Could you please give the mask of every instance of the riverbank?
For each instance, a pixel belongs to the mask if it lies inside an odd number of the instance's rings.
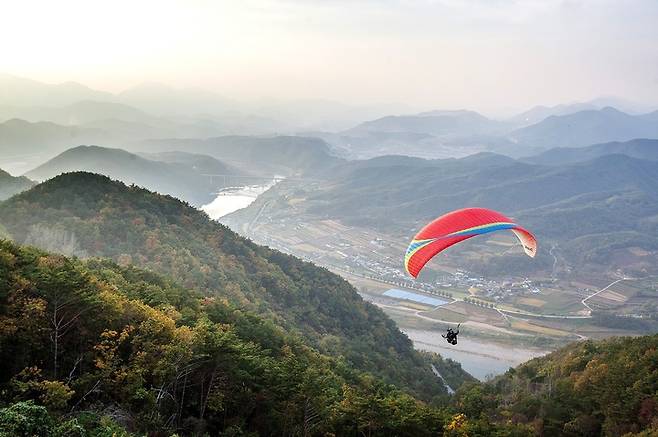
[[[478,379],[484,380],[489,377],[501,374],[507,371],[510,367],[514,367],[533,358],[547,354],[550,351],[536,350],[521,348],[509,347],[492,343],[487,343],[468,337],[468,333],[464,332],[460,334],[458,344],[453,346],[447,343],[437,331],[410,329],[400,328],[412,340],[416,349],[439,353],[445,357],[461,363],[462,368]]]

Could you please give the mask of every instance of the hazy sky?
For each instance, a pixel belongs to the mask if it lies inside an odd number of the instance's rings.
[[[611,95],[658,104],[658,0],[217,0],[155,1],[139,0],[99,1],[89,0],[0,0],[0,71],[52,83],[71,80],[114,92],[147,80],[183,87],[194,86],[211,89],[233,98],[326,98],[351,103],[400,102],[425,108],[471,108],[487,110],[582,100],[598,96]]]

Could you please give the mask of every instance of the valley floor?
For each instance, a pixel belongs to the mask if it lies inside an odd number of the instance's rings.
[[[651,278],[639,280],[612,273],[608,276],[595,276],[564,280],[556,268],[563,264],[558,248],[552,247],[550,253],[555,259],[554,270],[541,278],[521,278],[493,279],[478,277],[458,269],[445,260],[432,282],[411,281],[401,270],[399,256],[406,248],[405,241],[396,235],[387,235],[367,228],[347,226],[338,221],[315,218],[295,210],[295,198],[287,196],[285,208],[266,193],[248,208],[221,220],[229,226],[258,243],[272,247],[325,267],[347,279],[365,299],[382,308],[414,342],[417,348],[435,351],[461,362],[465,368],[479,378],[504,372],[510,367],[558,348],[572,341],[616,335],[641,335],[641,330],[603,326],[593,322],[592,311],[600,309],[613,309],[630,320],[638,317],[637,310],[648,298],[641,291],[651,286]],[[513,244],[502,236],[489,241],[482,250],[470,248],[465,257],[493,256],[493,250],[514,250]],[[429,297],[443,299],[447,302],[437,307],[385,295],[390,289],[399,289]],[[449,347],[439,335],[448,328],[462,322],[459,348]]]

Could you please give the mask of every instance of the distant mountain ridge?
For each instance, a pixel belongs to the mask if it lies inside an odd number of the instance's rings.
[[[482,151],[490,151],[516,157],[528,156],[553,147],[579,147],[610,141],[624,141],[636,138],[658,138],[658,111],[644,114],[629,114],[602,104],[614,102],[625,103],[618,99],[596,99],[590,102],[550,107],[539,106],[505,120],[492,120],[474,111],[462,110],[442,110],[428,111],[416,114],[388,116],[364,122],[350,129],[337,133],[318,133],[314,134],[331,143],[345,155],[357,159],[365,159],[388,154],[406,154],[426,158],[460,157]]]
[[[608,155],[583,163],[561,168],[547,167],[500,159],[493,155],[483,155],[482,159],[476,161],[471,159],[429,161],[428,165],[420,161],[382,166],[371,166],[345,171],[339,169],[333,172],[336,176],[329,181],[330,191],[320,191],[308,200],[318,201],[318,212],[329,213],[333,217],[353,217],[357,222],[361,220],[392,224],[391,219],[407,221],[429,219],[438,214],[467,205],[475,204],[511,212],[521,211],[548,204],[587,192],[616,191],[627,189],[641,189],[649,193],[658,194],[658,162],[649,162],[621,155]]]
[[[415,113],[410,110],[404,115],[386,115],[404,110],[402,105],[353,106],[317,99],[286,101],[235,102],[217,93],[198,89],[179,89],[158,83],[145,83],[116,94],[97,91],[77,83],[51,84],[0,74],[0,123],[7,123],[17,118],[33,123],[50,122],[68,130],[73,139],[64,148],[82,144],[108,144],[126,147],[137,142],[155,139],[201,139],[231,136],[285,136],[317,137],[329,143],[334,154],[353,159],[363,159],[390,154],[406,154],[430,159],[465,156],[484,151],[506,154],[515,157],[524,157],[557,147],[580,147],[612,141],[626,141],[637,138],[658,138],[658,112],[639,114],[648,107],[612,97],[594,99],[590,101],[550,107],[538,106],[508,119],[492,119],[470,110],[433,110]],[[11,155],[19,155],[15,151],[24,147],[28,152],[39,148],[26,136],[26,140],[16,136],[7,150]],[[58,133],[41,140],[48,154],[64,151],[58,139]],[[0,127],[0,148],[3,133]]]
[[[363,122],[349,129],[337,133],[320,132],[310,133],[327,141],[343,155],[353,159],[365,159],[385,155],[408,155],[431,159],[465,156],[477,152],[510,146],[509,142],[502,136],[514,126],[507,122],[490,119],[474,111],[462,110],[434,110],[415,114],[387,116]]]
[[[113,140],[112,135],[102,129],[86,128],[75,126],[63,126],[48,122],[40,122],[32,123],[18,119],[12,119],[0,124],[0,149],[3,153],[1,157],[6,159],[15,156],[34,155],[51,156],[64,150],[74,145],[94,143],[107,143]]]
[[[356,135],[377,132],[395,133],[400,132],[421,133],[433,135],[457,135],[490,133],[499,131],[505,127],[504,123],[488,119],[477,112],[461,110],[462,111],[431,111],[413,115],[389,116],[365,122],[342,133],[349,135]]]
[[[73,104],[80,101],[89,100],[105,100],[111,98],[111,94],[105,92],[94,90],[84,85],[73,82],[68,82],[57,84],[47,84],[33,80],[0,73],[0,101],[3,105],[16,106],[60,106]]]
[[[67,126],[80,125],[111,119],[133,122],[157,124],[164,121],[150,115],[136,108],[126,105],[112,102],[89,100],[81,100],[64,106],[0,106],[0,118],[19,118],[31,122],[45,121]]]
[[[606,107],[613,107],[623,112],[635,115],[652,111],[656,109],[647,105],[639,104],[615,97],[600,97],[589,101],[564,104],[560,104],[552,106],[538,105],[531,108],[510,118],[511,121],[525,125],[529,125],[537,123],[551,116],[558,116],[571,114],[582,111],[591,110],[600,110]]]
[[[210,134],[215,133],[217,128],[216,123],[211,121],[207,124],[187,125],[184,129],[196,130],[201,139],[193,137],[144,140],[145,126],[152,135],[168,133],[176,133],[157,126],[149,127],[139,123],[133,123],[116,120],[105,120],[93,125],[98,127],[63,126],[47,122],[32,123],[17,119],[12,119],[0,124],[0,148],[3,152],[0,165],[7,166],[7,162],[23,156],[28,162],[10,170],[24,172],[42,163],[48,158],[80,144],[101,144],[106,145],[123,144],[125,148],[138,152],[170,152],[186,150],[193,153],[212,156],[223,161],[233,161],[246,173],[274,175],[288,175],[325,166],[338,159],[327,144],[322,139],[293,136],[230,136],[205,138]],[[249,170],[254,165],[254,172]]]
[[[138,155],[150,160],[163,162],[173,164],[183,164],[191,168],[201,174],[218,174],[244,176],[248,176],[250,172],[245,172],[208,155],[189,153],[190,152],[171,151],[173,152],[149,153],[140,153]]]
[[[170,156],[168,161],[152,160],[131,153],[121,149],[115,149],[97,146],[79,146],[66,151],[38,167],[25,174],[32,179],[43,181],[64,173],[79,171],[86,171],[100,173],[122,181],[127,184],[133,184],[173,196],[199,206],[214,200],[216,188],[208,177],[203,176],[203,171],[195,167],[193,163],[212,166],[217,172],[239,174],[236,170],[224,165],[220,162],[211,158],[209,162],[201,156],[191,157],[185,154],[175,155]]]
[[[578,267],[581,272],[596,271],[603,266],[613,266],[641,271],[657,271],[653,262],[658,261],[658,162],[614,154],[564,166],[536,165],[493,154],[481,154],[461,159],[432,160],[404,157],[382,157],[364,161],[347,162],[327,171],[326,180],[297,194],[294,206],[286,204],[285,187],[274,187],[268,194],[270,215],[283,223],[296,223],[301,220],[336,220],[346,225],[374,229],[396,238],[404,238],[434,218],[452,210],[472,206],[486,207],[505,212],[534,231],[542,244],[537,257],[531,262],[520,254],[514,259],[516,269],[535,273],[551,268],[553,260],[548,252],[552,244],[558,244],[570,264]],[[509,256],[467,266],[488,274],[500,274]],[[636,258],[633,247],[642,249],[644,255]],[[250,217],[249,207],[242,216]]]
[[[513,131],[508,136],[515,142],[531,146],[546,148],[561,147],[579,147],[611,141],[626,141],[637,138],[658,138],[658,116],[656,112],[642,115],[630,115],[611,107],[607,107],[600,110],[588,110],[561,116],[551,116],[536,124]]]
[[[111,104],[123,104],[148,113],[153,117],[164,118],[186,125],[201,120],[212,120],[217,122],[220,130],[206,136],[292,133],[297,130],[332,129],[343,129],[369,117],[380,116],[388,113],[387,105],[363,106],[353,106],[320,99],[304,99],[300,100],[237,102],[218,93],[196,88],[179,89],[161,83],[145,82],[115,94],[94,90],[83,85],[73,83],[59,84],[49,84],[33,80],[0,74],[0,119],[23,118],[32,121],[50,121],[65,125],[67,111],[64,107],[82,101],[92,101]],[[105,119],[118,119],[129,122],[136,121],[108,115]],[[169,134],[154,136],[158,138],[173,136]],[[398,109],[403,105],[395,105]]]
[[[112,134],[117,139],[134,141],[152,138],[168,138],[172,137],[185,138],[201,138],[232,134],[266,134],[288,129],[277,121],[261,117],[238,114],[229,114],[218,116],[210,114],[199,114],[195,116],[184,114],[177,116],[155,116],[136,107],[110,101],[101,101],[83,100],[64,106],[12,106],[0,105],[0,122],[17,118],[33,123],[40,122],[49,122],[68,127],[73,126],[86,129],[93,128],[100,129]]]
[[[571,114],[586,110],[596,110],[601,109],[591,103],[576,103],[572,104],[563,104],[552,106],[545,106],[541,105],[535,106],[513,117],[512,120],[525,125],[531,125],[542,121],[551,116],[558,116]]]
[[[613,142],[593,145],[585,147],[573,148],[557,148],[551,149],[538,155],[523,158],[523,161],[539,164],[552,165],[564,165],[591,160],[605,155],[618,154],[628,156],[639,159],[658,161],[658,139],[634,139],[634,140],[623,142]]]
[[[255,175],[279,175],[306,174],[310,176],[317,171],[342,160],[335,156],[326,142],[317,138],[290,136],[262,137],[230,136],[203,139],[173,139],[151,140],[136,144],[135,148],[144,152],[155,153],[174,151],[183,151],[211,156]]]

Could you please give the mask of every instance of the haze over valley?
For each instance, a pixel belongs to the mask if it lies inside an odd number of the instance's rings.
[[[250,0],[243,2],[149,2],[106,4],[68,0],[59,5],[30,0],[3,7],[2,40],[11,41],[0,65],[0,436],[343,436],[650,436],[658,433],[658,89],[657,4],[649,1],[532,0],[515,2]],[[442,215],[468,207],[500,211],[490,223],[468,223],[462,210],[454,228],[422,228]],[[426,247],[455,241],[416,272],[409,268]],[[531,232],[537,240],[517,241],[516,232]]]

